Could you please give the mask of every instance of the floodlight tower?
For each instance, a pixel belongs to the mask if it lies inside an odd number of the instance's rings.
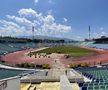
[[[34,32],[35,28],[36,27],[32,26],[32,38],[34,41]]]
[[[91,40],[91,28],[89,24],[89,40]]]

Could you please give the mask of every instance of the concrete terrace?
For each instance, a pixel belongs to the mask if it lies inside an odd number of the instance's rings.
[[[63,75],[67,75],[65,76],[68,77],[69,81],[72,82],[80,81],[84,81],[84,79],[82,75],[76,71],[72,69],[69,69],[65,68],[64,64],[62,62],[61,63],[59,58],[57,58],[57,54],[54,54],[52,58],[53,58],[52,61],[52,68],[48,71],[47,72],[45,71],[38,72],[38,73],[34,75],[35,74],[28,76],[22,77],[21,82],[24,82],[22,83],[27,82],[32,83],[36,83],[47,82],[45,81],[50,82],[59,82],[60,81],[60,77]]]

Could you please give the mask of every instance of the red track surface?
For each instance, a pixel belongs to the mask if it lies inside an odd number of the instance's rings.
[[[29,50],[17,51],[18,52],[10,53],[10,54],[8,54],[3,57],[2,57],[2,60],[4,60],[5,62],[9,64],[15,65],[15,64],[25,63],[26,61],[27,63],[33,63],[33,64],[50,64],[51,61],[50,58],[38,58],[38,59],[37,58],[30,58],[30,57],[28,57],[27,55],[24,54],[27,53],[28,51],[31,51],[35,49],[29,49]],[[36,50],[36,49],[35,50]]]
[[[41,64],[51,64],[51,58],[31,58],[25,55],[25,53],[29,52],[27,51],[31,51],[34,49],[31,49],[27,50],[19,51],[5,55],[2,59],[5,61],[6,61],[6,63],[10,64],[14,64],[12,65],[16,64],[28,62],[28,63]],[[108,51],[106,50],[101,50],[93,48],[88,48],[88,49],[96,51],[98,54],[91,56],[79,58],[72,58],[66,59],[63,55],[60,60],[62,60],[60,61],[66,65],[66,66],[70,64],[71,63],[78,63],[76,64],[83,63],[88,63],[94,65],[92,64],[100,63],[100,62],[104,64],[107,63],[108,63]],[[84,46],[83,48],[85,48]]]
[[[61,58],[61,62],[65,64],[66,66],[70,64],[71,63],[79,64],[82,63],[87,63],[91,65],[99,64],[101,62],[103,64],[108,64],[108,50],[104,50],[92,48],[88,48],[86,49],[92,50],[97,52],[97,54],[92,56],[84,57],[71,59],[70,57],[70,59],[66,59],[63,57]],[[81,48],[85,48],[87,47],[83,47]]]

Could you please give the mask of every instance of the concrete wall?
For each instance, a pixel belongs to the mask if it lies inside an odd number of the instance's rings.
[[[72,86],[69,81],[66,75],[62,75],[60,78],[60,90],[73,90],[72,87]]]
[[[0,89],[1,90],[20,90],[20,77],[14,77],[6,79],[0,81],[1,82],[5,81],[7,83],[7,87],[4,89]]]

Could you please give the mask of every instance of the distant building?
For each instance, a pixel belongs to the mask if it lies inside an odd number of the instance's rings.
[[[102,39],[106,38],[106,36],[101,36]]]
[[[94,39],[95,43],[108,43],[108,37],[104,36],[102,36],[99,38]]]

